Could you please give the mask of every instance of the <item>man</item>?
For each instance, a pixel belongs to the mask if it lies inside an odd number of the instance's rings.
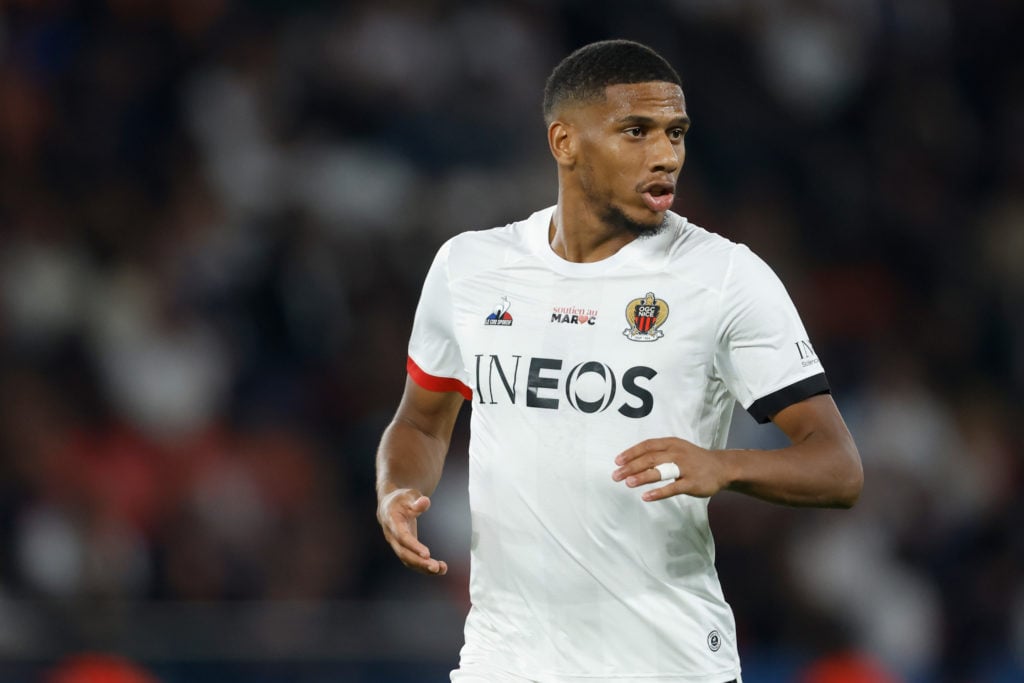
[[[405,565],[425,573],[444,574],[448,567],[417,540],[416,523],[437,484],[462,400],[472,401],[469,488],[473,530],[470,591],[472,600],[456,682],[536,681],[593,683],[635,681],[722,683],[740,678],[734,621],[717,579],[707,512],[708,498],[724,488],[787,505],[850,507],[862,488],[859,454],[828,392],[825,375],[787,293],[772,271],[746,248],[705,231],[671,212],[689,121],[678,75],[657,53],[637,43],[616,40],[581,47],[555,68],[545,88],[544,112],[559,182],[558,204],[506,227],[458,235],[441,247],[427,276],[410,341],[407,385],[396,415],[382,439],[378,457],[378,517],[388,541]],[[774,421],[793,444],[775,452],[723,450],[736,400],[761,422]]]

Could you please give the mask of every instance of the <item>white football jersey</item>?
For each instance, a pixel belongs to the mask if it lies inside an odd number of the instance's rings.
[[[593,263],[569,263],[552,252],[547,239],[553,206],[506,227],[457,235],[440,248],[425,281],[410,340],[408,370],[414,381],[431,390],[459,391],[472,403],[469,486],[472,519],[470,608],[461,657],[463,665],[484,664],[544,683],[571,681],[594,683],[655,679],[662,683],[721,683],[740,676],[734,620],[717,578],[706,499],[682,496],[651,503],[640,500],[642,491],[611,480],[617,454],[647,438],[675,436],[712,449],[724,448],[735,400],[764,423],[780,409],[828,389],[827,382],[790,297],[772,270],[750,251],[669,212],[665,231],[633,241],[607,259]]]

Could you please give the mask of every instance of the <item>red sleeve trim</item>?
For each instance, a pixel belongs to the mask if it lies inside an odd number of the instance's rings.
[[[438,392],[458,392],[468,401],[472,401],[472,390],[460,381],[454,378],[438,377],[427,373],[420,368],[410,356],[407,360],[407,371],[410,377],[420,386],[428,390]]]

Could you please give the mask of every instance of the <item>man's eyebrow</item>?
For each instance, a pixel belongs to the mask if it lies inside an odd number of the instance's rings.
[[[621,125],[633,125],[650,128],[658,125],[657,121],[650,117],[639,115],[629,115],[622,118],[617,122]],[[667,127],[674,128],[676,127],[689,128],[691,124],[691,119],[685,115],[673,119],[668,123]]]

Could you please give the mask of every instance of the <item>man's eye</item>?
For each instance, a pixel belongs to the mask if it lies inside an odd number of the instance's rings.
[[[642,129],[638,127],[633,127],[625,130],[626,134],[635,137],[641,137],[642,133]]]
[[[682,128],[678,128],[670,131],[670,137],[674,140],[681,140],[684,136],[685,132]]]

